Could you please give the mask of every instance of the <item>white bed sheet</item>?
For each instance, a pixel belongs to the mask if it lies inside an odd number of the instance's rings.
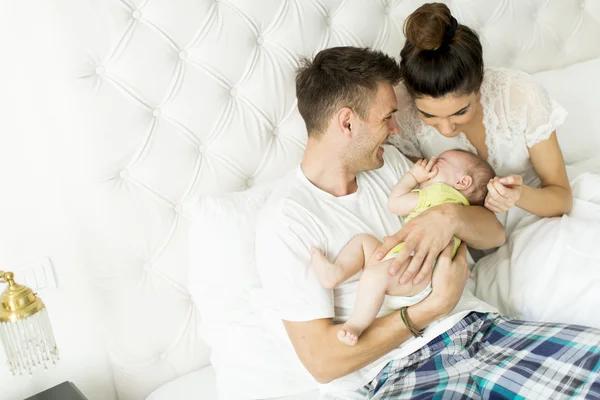
[[[217,393],[215,369],[211,366],[197,370],[173,380],[158,388],[149,395],[145,400],[219,400]],[[271,400],[314,400],[320,398],[317,390],[291,396],[277,398]]]
[[[574,200],[572,212],[559,218],[538,218],[521,212],[516,214],[516,226],[506,243],[495,252],[479,260],[473,271],[473,277],[476,282],[476,296],[499,309],[501,313],[525,320],[566,323],[588,326],[600,329],[600,315],[598,308],[600,281],[600,254],[597,250],[597,242],[600,235],[600,158],[568,167]]]

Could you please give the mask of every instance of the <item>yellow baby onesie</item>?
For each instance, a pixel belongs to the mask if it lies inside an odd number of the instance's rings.
[[[411,192],[419,193],[418,203],[414,210],[404,219],[406,223],[424,211],[432,207],[446,203],[462,204],[468,206],[470,205],[469,201],[458,191],[452,187],[444,183],[434,183],[422,189],[416,189]],[[404,247],[404,242],[397,245],[388,253],[384,259],[385,260],[395,257],[400,250]],[[458,238],[454,237],[454,241],[453,258],[461,242]]]

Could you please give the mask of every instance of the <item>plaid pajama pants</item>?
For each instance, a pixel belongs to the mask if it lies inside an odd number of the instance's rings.
[[[493,314],[471,313],[454,327],[411,355],[388,363],[373,381],[363,388],[369,399],[377,400],[394,399],[563,399],[569,398],[600,399],[600,330],[579,326],[519,321]]]

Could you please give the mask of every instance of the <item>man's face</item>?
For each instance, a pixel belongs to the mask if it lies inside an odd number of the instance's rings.
[[[384,150],[382,145],[386,143],[389,135],[393,135],[398,133],[398,127],[394,115],[397,110],[397,100],[392,85],[381,82],[378,86],[377,92],[372,101],[368,116],[365,120],[359,120],[355,135],[353,137],[353,142],[349,150],[349,159],[354,168],[355,172],[377,169],[383,166],[383,156]]]

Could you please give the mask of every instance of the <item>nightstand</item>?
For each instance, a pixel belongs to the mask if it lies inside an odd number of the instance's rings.
[[[71,382],[67,381],[48,389],[33,396],[29,397],[24,400],[88,400],[75,385]]]

